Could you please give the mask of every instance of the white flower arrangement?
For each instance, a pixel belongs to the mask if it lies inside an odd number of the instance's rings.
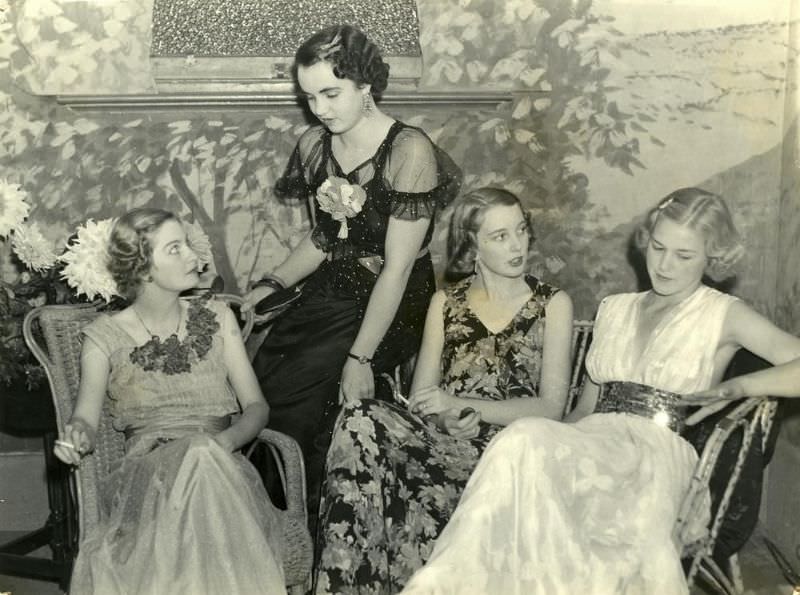
[[[45,271],[55,265],[58,259],[58,255],[53,248],[52,242],[42,234],[37,223],[28,224],[23,222],[16,227],[11,237],[11,246],[17,256],[24,265],[30,269],[39,272]]]
[[[96,221],[89,219],[84,225],[78,228],[76,239],[71,242],[64,253],[58,259],[65,264],[62,272],[62,276],[78,295],[85,294],[88,300],[94,300],[97,296],[102,297],[108,304],[114,296],[119,295],[117,287],[107,266],[108,260],[108,247],[110,240],[110,235],[114,220],[108,219]]]
[[[20,184],[10,183],[5,178],[0,178],[0,238],[5,238],[21,224],[27,217],[30,210],[30,206],[25,200],[27,193],[21,189]]]
[[[57,260],[57,256],[52,244],[41,232],[37,223],[26,223],[30,210],[30,206],[26,200],[28,195],[18,184],[10,183],[5,179],[0,179],[0,238],[7,240],[10,244],[13,251],[22,263],[29,269],[40,273],[54,266]]]

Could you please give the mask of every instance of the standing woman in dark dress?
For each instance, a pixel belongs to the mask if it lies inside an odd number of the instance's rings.
[[[270,427],[294,437],[305,456],[310,524],[313,531],[331,425],[341,403],[375,396],[376,379],[419,349],[427,304],[436,286],[428,248],[436,212],[456,196],[460,183],[460,171],[423,131],[395,120],[376,107],[373,97],[386,89],[389,69],[376,46],[360,31],[346,24],[320,30],[301,45],[295,56],[295,80],[310,109],[321,123],[303,133],[275,190],[278,197],[313,198],[314,226],[284,262],[247,294],[247,302],[254,305],[276,290],[305,281],[301,299],[278,319],[255,358],[254,366],[271,410]]]

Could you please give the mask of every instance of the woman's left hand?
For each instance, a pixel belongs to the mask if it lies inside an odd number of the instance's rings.
[[[408,408],[411,412],[426,416],[440,413],[449,409],[460,409],[463,405],[463,401],[456,401],[456,398],[451,395],[437,386],[429,386],[416,391],[410,396]]]
[[[371,365],[367,364],[362,364],[355,360],[349,358],[343,368],[339,390],[339,404],[350,403],[356,402],[361,400],[373,398],[375,389],[374,382],[374,377]]]
[[[732,401],[747,397],[740,382],[733,378],[719,384],[714,388],[684,396],[681,401],[688,405],[701,405],[700,409],[688,417],[686,421],[686,425],[695,425],[707,417],[723,409]]]
[[[235,450],[234,446],[224,431],[214,435],[213,438],[221,448],[227,452],[231,453]]]

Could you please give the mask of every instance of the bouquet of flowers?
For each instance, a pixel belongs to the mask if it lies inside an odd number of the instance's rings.
[[[22,322],[27,312],[37,306],[47,303],[70,303],[75,297],[59,276],[58,256],[52,242],[45,238],[37,224],[26,222],[31,207],[26,200],[27,194],[16,184],[0,178],[0,386],[19,382],[32,390],[41,386],[45,383],[44,372],[27,349],[22,332]]]
[[[348,237],[347,218],[353,217],[361,211],[366,199],[366,193],[362,187],[356,184],[350,184],[346,179],[335,176],[329,176],[320,186],[317,191],[316,198],[321,209],[331,215],[334,220],[339,221],[340,226],[337,236],[340,240]]]

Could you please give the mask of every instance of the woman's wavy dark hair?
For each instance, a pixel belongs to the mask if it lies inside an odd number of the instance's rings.
[[[705,247],[708,260],[705,271],[706,275],[715,281],[721,281],[731,276],[733,267],[744,253],[744,247],[740,236],[734,224],[731,212],[721,196],[695,187],[689,187],[676,190],[665,197],[646,216],[644,221],[637,230],[635,240],[638,248],[644,255],[652,233],[660,217],[665,217],[702,233],[705,240]]]
[[[522,208],[519,198],[512,193],[504,189],[489,187],[482,187],[469,192],[457,199],[454,205],[454,210],[450,220],[447,244],[447,256],[446,277],[455,278],[474,272],[477,251],[477,234],[484,222],[487,210],[495,206],[518,206],[522,210],[532,242],[533,238],[532,228],[529,214]]]
[[[328,61],[332,66],[334,75],[339,78],[352,80],[359,88],[369,83],[371,95],[378,96],[388,87],[389,66],[383,59],[379,48],[360,30],[350,25],[336,25],[318,31],[301,44],[296,53],[293,68],[293,76],[297,81],[297,70],[299,66],[308,67],[320,61]]]
[[[112,228],[108,251],[109,255],[108,266],[120,294],[130,301],[135,300],[142,283],[148,275],[152,264],[152,246],[149,239],[165,222],[171,220],[180,221],[176,215],[166,210],[154,208],[138,208],[128,212],[117,220]]]

